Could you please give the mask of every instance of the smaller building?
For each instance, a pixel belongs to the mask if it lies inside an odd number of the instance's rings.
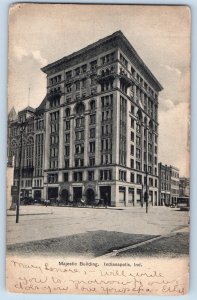
[[[175,167],[171,166],[170,167],[171,175],[170,179],[171,183],[171,200],[170,204],[177,203],[177,199],[179,196],[179,169]]]
[[[179,180],[179,196],[182,197],[182,196],[185,197],[189,197],[190,195],[190,179],[185,177],[180,177]]]
[[[159,205],[163,206],[164,205],[168,205],[170,204],[171,192],[170,172],[170,167],[166,165],[162,165],[162,163],[159,163]]]
[[[179,169],[175,167],[170,165],[171,166],[164,165],[161,163],[158,164],[159,168],[159,205],[164,205],[168,206],[172,204],[177,202],[177,199],[179,195]]]

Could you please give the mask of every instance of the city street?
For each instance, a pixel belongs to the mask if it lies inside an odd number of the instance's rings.
[[[150,207],[147,215],[144,208],[139,207],[121,208],[80,208],[66,207],[22,206],[20,210],[20,219],[19,224],[15,224],[15,217],[14,212],[8,211],[7,223],[7,239],[8,251],[14,253],[41,255],[61,255],[65,256],[84,255],[90,257],[95,257],[109,254],[116,250],[131,246],[139,243],[137,247],[120,252],[118,256],[149,255],[161,255],[173,257],[177,255],[187,255],[189,250],[188,248],[189,228],[188,224],[189,220],[188,212],[179,210],[175,208],[163,207]],[[139,244],[141,243],[150,240],[147,244]]]

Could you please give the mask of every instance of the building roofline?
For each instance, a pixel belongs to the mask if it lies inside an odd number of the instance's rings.
[[[178,171],[180,171],[178,168],[171,165],[170,164],[170,168],[172,168]]]
[[[35,110],[33,107],[28,106],[18,112],[18,114],[22,113],[26,111],[33,112],[34,114]]]
[[[99,45],[108,41],[111,39],[116,38],[120,38],[122,41],[129,49],[132,53],[135,58],[140,64],[141,66],[144,70],[151,78],[157,86],[160,91],[164,88],[162,86],[153,74],[140,57],[136,51],[128,40],[120,30],[119,30],[110,35],[99,40],[89,45],[58,60],[49,64],[42,68],[41,69],[43,72],[47,74],[49,70],[50,70],[59,65],[73,59],[78,56],[94,48],[99,47]]]

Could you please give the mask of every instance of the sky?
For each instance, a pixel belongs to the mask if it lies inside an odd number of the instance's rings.
[[[122,31],[146,64],[164,88],[159,97],[159,151],[158,158],[162,163],[175,166],[180,169],[180,176],[189,176],[189,144],[190,78],[190,12],[188,7],[180,6],[151,6],[117,5],[78,5],[38,4],[19,4],[11,7],[9,21],[9,46],[8,63],[9,67],[8,90],[8,112],[13,105],[17,112],[28,105],[36,108],[46,95],[46,76],[40,69],[44,66],[84,47],[118,30]]]

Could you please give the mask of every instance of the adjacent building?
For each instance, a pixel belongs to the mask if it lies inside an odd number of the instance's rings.
[[[33,191],[32,196],[59,200],[65,203],[77,201],[83,198],[89,203],[95,198],[102,198],[112,206],[130,206],[143,204],[145,191],[148,187],[149,201],[152,205],[158,205],[159,194],[158,189],[159,184],[158,179],[158,96],[163,87],[154,76],[122,33],[120,30],[107,37],[76,52],[46,66],[42,70],[47,76],[47,92],[45,98],[38,109],[27,108],[18,114],[16,119],[9,122],[9,137],[8,154],[10,158],[15,154],[15,184],[17,185],[20,158],[18,152],[22,151],[20,188],[21,192]],[[20,133],[20,121],[28,121],[24,134]],[[20,143],[22,135],[22,148]]]
[[[179,169],[175,167],[170,165],[171,166],[164,165],[160,162],[158,166],[159,168],[159,205],[167,205],[167,206],[177,202],[177,198],[179,197]]]
[[[190,195],[190,179],[185,177],[180,177],[179,180],[179,196],[182,197],[182,196],[185,197],[189,197]]]
[[[45,99],[37,109],[28,106],[17,114],[15,112],[13,118],[13,113],[14,109],[12,109],[8,117],[8,165],[12,165],[14,160],[14,185],[20,190],[20,194],[21,198],[26,197],[33,197],[40,200],[43,196],[43,188],[44,182],[43,178],[44,174],[44,167],[43,163],[44,157],[44,138],[45,132],[44,119],[44,115]]]

